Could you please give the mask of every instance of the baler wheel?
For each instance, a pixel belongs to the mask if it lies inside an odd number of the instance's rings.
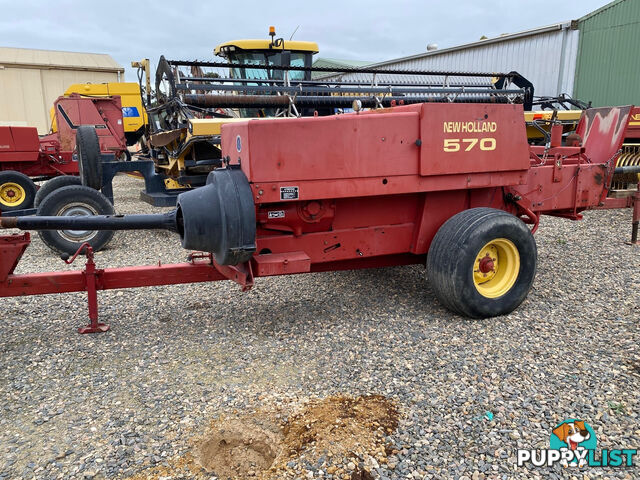
[[[0,211],[6,212],[32,208],[36,193],[36,187],[34,183],[28,176],[16,171],[4,171],[0,173]]]
[[[529,228],[518,218],[501,210],[486,208],[475,208],[461,212],[447,220],[438,231],[428,252],[427,267],[430,283],[438,300],[446,307],[456,313],[473,318],[484,318],[507,314],[519,306],[526,297],[534,280],[536,270],[537,252],[535,241]]]
[[[83,185],[84,185],[99,191],[102,187],[102,161],[99,140],[94,127],[88,125],[78,126],[76,133],[76,144],[78,160],[79,174]]]
[[[37,192],[35,196],[34,205],[36,209],[48,195],[54,191],[60,188],[71,185],[81,185],[81,179],[76,176],[66,175],[55,177],[45,182]]]
[[[102,193],[89,187],[81,185],[71,185],[57,189],[44,198],[38,208],[37,215],[42,216],[74,216],[111,215],[115,213],[113,206]],[[38,232],[39,236],[46,245],[57,253],[73,255],[84,242],[89,243],[95,252],[99,251],[108,244],[114,235],[113,231],[58,230],[43,230]]]

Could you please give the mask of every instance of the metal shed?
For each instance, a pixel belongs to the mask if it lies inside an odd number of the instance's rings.
[[[578,46],[578,37],[577,24],[573,22],[565,22],[461,45],[368,65],[372,67],[438,71],[507,72],[515,70],[535,84],[535,95],[555,96],[561,93],[573,94],[574,73]],[[362,74],[331,75],[331,78],[345,80],[365,80]],[[380,81],[400,80],[387,77]]]
[[[25,125],[37,127],[40,135],[48,132],[50,125],[49,110],[58,96],[62,95],[68,86],[74,83],[99,83],[120,81],[125,70],[111,56],[104,54],[83,53],[0,47],[0,125]]]
[[[602,106],[632,104],[640,105],[640,63],[638,59],[637,50],[640,43],[640,0],[616,0],[578,20],[580,41],[577,60],[575,90],[577,98],[592,101],[594,106]]]
[[[326,58],[321,57],[315,59],[313,63],[313,67],[322,68],[355,68],[367,66],[371,64],[371,61],[349,60]],[[322,73],[314,72],[312,74],[312,78],[324,77],[328,74],[323,72]]]

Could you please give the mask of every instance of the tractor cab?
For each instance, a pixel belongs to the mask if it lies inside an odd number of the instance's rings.
[[[232,68],[230,74],[232,78],[240,80],[256,80],[255,84],[262,84],[263,82],[284,81],[287,75],[290,83],[306,80],[311,80],[311,72],[299,70],[286,71],[259,67],[277,66],[290,67],[311,67],[314,54],[318,53],[319,49],[317,43],[305,41],[286,41],[282,38],[275,39],[275,27],[270,27],[270,39],[237,40],[226,42],[217,46],[214,51],[216,55],[224,58],[230,63],[244,65],[255,65],[257,68]]]

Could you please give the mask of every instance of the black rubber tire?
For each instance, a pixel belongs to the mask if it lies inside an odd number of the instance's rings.
[[[75,185],[81,185],[81,181],[80,177],[68,175],[61,176],[55,177],[45,182],[36,193],[34,203],[34,207],[37,208],[42,202],[42,200],[52,192],[58,189],[66,186]]]
[[[473,318],[487,318],[510,313],[524,301],[533,283],[536,271],[537,255],[537,247],[531,231],[520,219],[504,211],[490,208],[473,208],[457,214],[445,222],[436,233],[428,253],[427,268],[430,283],[436,296],[443,306],[452,311],[461,315]],[[481,294],[474,284],[473,273],[476,258],[482,247],[489,242],[501,238],[505,238],[511,241],[517,249],[520,259],[520,268],[514,284],[506,293],[496,298],[488,298]]]
[[[14,186],[12,189],[9,184],[19,185],[25,193],[22,197],[21,192],[14,192],[14,195],[18,195],[5,200],[0,196],[0,211],[5,212],[27,209],[32,208],[36,194],[37,188],[34,182],[28,176],[16,171],[9,170],[0,172],[0,195],[6,190],[17,190]],[[13,199],[16,199],[14,204]]]
[[[132,157],[130,151],[127,149],[126,149],[122,151],[118,157],[118,160],[121,161],[128,162],[132,160]]]
[[[78,159],[79,175],[83,185],[84,185],[99,191],[102,187],[102,162],[99,141],[97,134],[93,126],[84,125],[78,127],[76,133],[76,146]]]
[[[80,185],[71,185],[55,190],[45,197],[37,209],[37,214],[41,216],[80,215],[86,214],[103,215],[111,215],[115,214],[113,206],[102,193],[89,187]],[[37,232],[43,242],[54,251],[60,254],[65,253],[70,255],[74,254],[83,243],[89,243],[96,252],[104,248],[110,241],[114,235],[114,231],[89,231],[83,232],[47,230]]]

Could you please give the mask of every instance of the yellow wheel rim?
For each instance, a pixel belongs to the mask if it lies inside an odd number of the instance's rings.
[[[475,287],[480,294],[487,298],[496,298],[501,296],[508,292],[514,285],[518,277],[520,269],[520,256],[517,248],[513,242],[504,238],[499,238],[489,242],[482,247],[476,257],[473,267],[473,278]]]
[[[0,185],[0,204],[6,206],[13,207],[21,204],[25,199],[26,193],[23,187],[16,183],[11,182],[7,182]]]

